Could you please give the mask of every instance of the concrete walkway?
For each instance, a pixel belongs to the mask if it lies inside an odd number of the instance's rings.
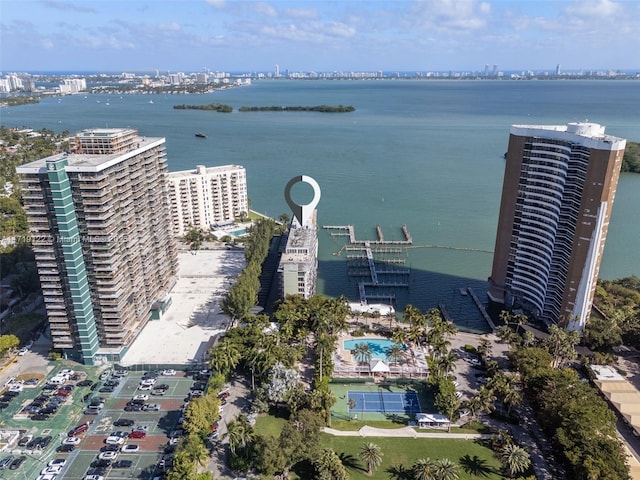
[[[406,427],[395,429],[389,429],[377,428],[365,426],[357,431],[343,431],[330,428],[324,427],[322,432],[336,436],[380,437],[397,437],[420,438],[436,438],[463,439],[467,440],[472,439],[487,439],[491,438],[491,434],[468,434],[464,433],[432,432],[418,432],[410,427]]]

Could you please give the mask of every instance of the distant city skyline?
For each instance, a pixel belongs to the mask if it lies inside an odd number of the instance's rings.
[[[559,1],[555,2],[494,0],[364,1],[291,1],[179,0],[147,1],[94,0],[90,2],[63,0],[3,0],[0,9],[0,69],[1,73],[27,71],[203,71],[277,71],[283,74],[287,71],[395,71],[484,71],[487,64],[490,71],[538,70],[554,72],[559,64],[563,71],[640,69],[639,59],[640,2],[604,0]]]

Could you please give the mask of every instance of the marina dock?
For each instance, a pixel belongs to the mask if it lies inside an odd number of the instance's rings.
[[[376,226],[377,240],[356,240],[354,225],[346,225],[342,226],[332,225],[323,226],[323,229],[330,230],[331,237],[349,237],[349,243],[341,248],[337,255],[346,249],[347,269],[348,275],[352,277],[368,277],[370,281],[358,281],[359,296],[361,304],[367,304],[369,299],[386,299],[392,304],[395,300],[394,288],[409,288],[409,281],[410,269],[390,267],[394,264],[404,264],[406,260],[406,248],[412,245],[413,240],[406,224],[402,225],[401,230],[405,240],[385,240],[382,228],[379,224]],[[382,264],[377,266],[376,262]]]
[[[489,315],[487,313],[484,307],[476,295],[474,290],[470,286],[467,290],[469,294],[480,311],[483,317],[490,327],[495,333],[496,327]]]

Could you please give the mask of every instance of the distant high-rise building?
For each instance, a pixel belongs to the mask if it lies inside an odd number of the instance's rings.
[[[492,76],[497,76],[498,70],[498,65],[496,64],[493,65]]]
[[[140,137],[134,129],[95,129],[80,132],[72,141],[76,153],[53,155],[16,168],[21,177],[23,197],[33,239],[33,246],[54,348],[63,350],[65,355],[88,364],[96,364],[99,358],[118,361],[151,317],[153,309],[166,301],[177,270],[176,244],[171,230],[166,178],[165,138]]]
[[[276,78],[279,77],[280,77],[280,71],[279,66],[280,65],[276,64],[274,70],[274,74]]]
[[[489,64],[485,64],[484,71],[484,76],[487,77],[489,76]]]
[[[516,125],[511,128],[504,178],[492,272],[489,282],[488,298],[509,308],[521,309],[548,324],[557,324],[572,329],[582,329],[589,317],[625,147],[626,140],[604,134],[605,127],[592,123],[571,123],[565,126],[538,126]]]
[[[561,66],[562,65],[558,64],[556,66],[555,72],[556,76],[559,76],[561,72]]]
[[[246,217],[248,213],[248,202],[246,176],[244,167],[233,165],[210,167],[200,165],[194,170],[171,172],[168,176],[168,186],[174,235],[183,236],[193,227],[208,231],[215,225],[229,222]]]

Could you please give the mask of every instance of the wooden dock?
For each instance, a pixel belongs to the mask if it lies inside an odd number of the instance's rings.
[[[480,312],[491,328],[493,332],[497,329],[495,325],[482,304],[479,300],[474,291],[471,287],[468,287],[467,290],[469,294],[480,311]]]
[[[337,255],[343,250],[350,252],[346,256],[347,260],[353,264],[348,269],[348,275],[355,277],[369,277],[370,281],[358,281],[360,303],[367,304],[369,299],[387,299],[391,302],[395,299],[395,295],[387,293],[381,294],[367,292],[367,289],[386,288],[409,288],[409,280],[382,280],[380,276],[394,275],[407,277],[410,273],[410,269],[389,267],[377,268],[375,255],[381,255],[378,260],[385,264],[404,264],[407,260],[399,255],[406,255],[406,248],[414,243],[405,223],[401,227],[405,240],[385,240],[382,228],[378,223],[376,227],[377,240],[356,240],[354,225],[326,225],[321,228],[331,231],[330,235],[334,237],[349,237],[349,244],[341,248]]]

